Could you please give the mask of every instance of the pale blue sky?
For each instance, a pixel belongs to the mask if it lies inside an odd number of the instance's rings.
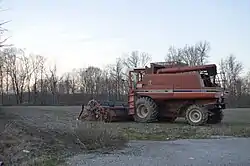
[[[182,47],[186,44],[193,44],[200,40],[208,40],[211,44],[210,63],[218,63],[221,58],[226,56],[231,53],[236,55],[238,59],[242,61],[246,69],[250,69],[250,47],[248,47],[250,42],[250,0],[154,0],[53,0],[2,0],[3,8],[9,8],[9,10],[1,13],[1,19],[13,21],[5,26],[10,30],[8,34],[12,36],[10,42],[21,48],[25,48],[29,51],[49,57],[57,61],[60,73],[71,69],[75,67],[85,67],[88,65],[96,65],[100,67],[106,64],[114,62],[116,58],[127,52],[135,50],[144,51],[153,55],[153,61],[163,61],[169,46],[174,45],[178,47]]]

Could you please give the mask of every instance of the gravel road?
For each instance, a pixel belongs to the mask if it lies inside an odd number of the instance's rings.
[[[68,161],[69,166],[167,166],[215,166],[219,165],[236,166],[249,166],[250,164],[249,147],[250,149],[250,139],[246,138],[223,138],[225,139],[203,140],[181,140],[164,142],[148,141],[137,141],[129,143],[129,147],[121,151],[119,151],[109,154],[96,154],[80,155],[76,156]]]
[[[145,166],[149,165],[154,166],[161,166],[165,165],[172,166],[195,165],[195,166],[218,165],[228,165],[241,166],[250,165],[250,157],[249,153],[250,145],[250,138],[222,138],[224,139],[196,140],[182,140],[162,142],[144,141],[136,141],[130,142],[127,148],[123,150],[114,152],[107,154],[81,154],[69,159],[67,163],[71,166],[83,166],[87,165],[96,166],[103,166],[107,165],[112,166],[128,165],[132,166],[134,165],[138,166],[142,165]],[[3,107],[2,111],[19,116],[27,123],[29,123],[38,127],[56,128],[69,127],[73,126],[80,110],[80,106],[42,106],[44,107],[34,106],[27,107],[21,106],[14,106],[12,107]],[[244,119],[245,123],[249,123],[249,117],[247,117],[245,113],[249,114],[249,109],[232,109],[225,111],[225,122],[230,123],[241,124]],[[126,123],[122,123],[117,125],[125,126],[129,125],[130,127],[145,128],[144,124]],[[145,127],[150,128],[155,124],[149,124]]]

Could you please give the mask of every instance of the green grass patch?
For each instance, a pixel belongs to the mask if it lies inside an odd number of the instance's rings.
[[[214,136],[224,136],[245,137],[249,137],[250,135],[250,124],[226,124],[226,123],[218,125],[196,126],[192,126],[180,124],[176,123],[178,124],[151,124],[139,129],[135,127],[124,128],[122,129],[124,133],[128,138],[130,140],[153,140],[164,141],[168,140],[185,139],[202,139],[211,138]]]

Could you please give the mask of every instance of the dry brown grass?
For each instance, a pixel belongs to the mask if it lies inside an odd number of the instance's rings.
[[[117,148],[122,146],[128,141],[126,137],[125,138],[122,132],[117,130],[118,129],[108,127],[106,124],[102,123],[86,123],[83,125],[81,125],[74,130],[75,132],[76,137],[79,141],[81,143],[85,146],[86,149],[90,150],[94,150],[102,148],[106,148],[110,149]]]
[[[127,141],[118,131],[112,131],[104,127],[106,126],[102,124],[89,123],[87,124],[80,123],[77,127],[73,128],[55,129],[44,128],[40,128],[33,126],[27,124],[21,121],[15,121],[12,116],[6,119],[12,119],[12,121],[4,121],[4,119],[0,119],[1,124],[4,125],[3,129],[0,134],[0,158],[4,160],[5,164],[14,166],[17,165],[56,165],[60,163],[65,159],[65,157],[80,153],[86,152],[90,150],[95,150],[101,148],[109,149],[124,146]],[[4,115],[5,119],[8,116]]]

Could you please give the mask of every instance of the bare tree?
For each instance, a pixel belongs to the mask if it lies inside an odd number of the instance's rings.
[[[0,23],[0,48],[7,46],[11,46],[12,45],[7,45],[5,44],[6,42],[9,38],[3,38],[3,34],[7,31],[7,29],[3,27],[6,23],[10,22],[11,21],[7,21]]]
[[[27,89],[28,93],[28,101],[26,102],[30,103],[31,97],[31,91],[30,86],[32,74],[33,74],[35,69],[33,68],[32,67],[31,56],[33,55],[28,56],[30,57],[23,56],[22,60],[22,62],[23,60],[24,74],[25,72],[22,84],[25,85],[21,87],[21,92],[22,94],[21,93],[22,97],[25,90],[26,91]]]
[[[91,66],[87,68],[85,72],[86,76],[85,74],[86,88],[86,93],[93,95],[94,94],[98,94],[100,90],[100,78],[102,73],[101,69],[96,67]]]
[[[71,77],[70,82],[71,93],[74,94],[75,94],[75,93],[77,89],[77,70],[75,69],[73,69],[70,74]]]
[[[242,85],[243,81],[240,75],[243,70],[243,66],[241,62],[237,61],[236,57],[234,55],[230,55],[226,58],[221,60],[220,65],[220,69],[222,73],[224,73],[225,87],[229,90],[230,94],[230,98],[229,99],[231,104],[236,102],[234,101],[237,100],[238,100],[242,92]]]
[[[110,96],[113,95],[114,91],[112,79],[111,81],[110,76],[110,72],[111,66],[109,65],[110,66],[106,66],[108,67],[104,69],[102,73],[102,85],[103,83],[102,90],[103,94],[107,96],[103,99],[105,100],[110,100]]]
[[[242,78],[242,92],[247,95],[250,95],[250,72],[248,71],[246,75]]]
[[[76,92],[77,88],[77,71],[78,70],[74,69],[70,72],[68,72],[64,73],[63,77],[64,81],[64,86],[66,90],[67,95],[68,94],[72,93],[73,94]]]
[[[0,81],[1,95],[1,101],[3,105],[4,102],[4,73],[5,59],[3,52],[0,52]]]
[[[101,91],[102,87],[101,83],[102,75],[102,71],[100,68],[92,66],[87,67],[89,68],[82,68],[78,70],[77,75],[78,75],[77,79],[74,79],[75,81],[74,85],[76,85],[76,82],[78,82],[78,85],[81,92],[83,93],[92,94],[90,95],[99,94]],[[74,89],[76,89],[75,87]],[[76,77],[76,74],[75,75]]]
[[[54,67],[51,69],[50,67],[48,74],[46,72],[46,79],[48,80],[49,84],[49,89],[52,95],[52,101],[53,99],[52,103],[55,104],[57,104],[58,100],[57,101],[58,97],[57,95],[58,95],[57,91],[58,93],[58,83],[62,81],[61,80],[62,78],[59,79],[57,75],[57,68],[55,64]]]
[[[208,53],[210,50],[210,44],[206,41],[202,42],[199,42],[194,45],[187,45],[183,48],[176,48],[172,46],[169,49],[167,54],[165,58],[165,61],[173,61],[182,62],[187,64],[191,66],[198,65],[202,65],[206,63],[207,63],[209,57]]]
[[[233,55],[231,55],[226,58],[227,59],[222,59],[220,63],[220,69],[224,74],[225,72],[225,79],[227,88],[231,90],[235,95],[236,92],[236,86],[237,80],[241,79],[240,78],[240,75],[243,70],[243,66],[241,62],[237,61],[235,56]]]
[[[5,86],[5,92],[7,96],[7,97],[9,101],[9,94],[10,80],[10,66],[8,64],[7,58],[8,58],[6,54],[5,55],[5,51],[2,52],[3,57],[1,58],[5,59],[2,61],[4,62],[2,70],[4,67],[4,74],[5,72],[4,78],[5,76],[4,80]]]
[[[2,105],[4,101],[4,77],[6,76],[5,73],[6,75],[5,69],[6,71],[5,64],[5,56],[2,50],[0,50],[1,51],[0,54],[1,54],[0,57],[0,77],[1,99]],[[6,22],[1,22],[0,25],[0,48],[4,48],[2,47],[7,46],[5,43],[8,39],[9,38],[3,38],[4,33],[8,30],[4,28],[4,24],[8,23],[10,21],[4,21]]]
[[[176,48],[173,46],[171,46],[168,50],[167,56],[165,57],[165,61],[171,61],[182,62],[183,60],[183,50],[180,48]]]
[[[79,70],[78,68],[77,74],[78,72],[77,83],[78,81],[78,86],[81,92],[82,93],[86,92],[86,69],[82,68],[80,68]]]
[[[125,80],[123,70],[124,69],[122,59],[120,58],[118,58],[116,62],[116,64],[110,66],[109,73],[110,71],[110,83],[112,82],[114,83],[113,87],[115,87],[115,91],[116,97],[117,100],[121,100],[121,94],[124,94],[125,87],[124,84],[124,78]],[[111,81],[112,80],[114,81]]]
[[[129,55],[130,54],[125,55],[125,58],[123,59],[123,63],[128,69],[141,67],[145,67],[152,59],[151,55],[147,54],[149,53],[141,52],[141,53],[138,51],[134,51]]]
[[[4,49],[4,53],[6,57],[6,62],[5,60],[8,70],[9,68],[9,72],[12,83],[12,88],[15,94],[16,98],[17,104],[19,104],[23,102],[23,93],[25,89],[25,82],[27,78],[28,75],[27,72],[28,61],[23,50],[15,48],[7,48],[9,49]]]
[[[65,73],[63,77],[64,77],[64,86],[66,90],[66,93],[69,94],[70,92],[70,87],[71,89],[70,84],[70,73],[68,72],[66,73]]]
[[[32,90],[34,94],[34,103],[38,102],[37,101],[38,93],[39,92],[38,87],[38,76],[43,65],[44,65],[45,59],[43,56],[37,55],[33,55],[29,58],[31,58],[31,64],[33,72],[32,75],[34,83],[33,86],[33,90]]]

